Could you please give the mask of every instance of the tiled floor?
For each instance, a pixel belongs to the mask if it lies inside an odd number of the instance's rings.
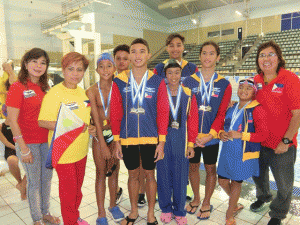
[[[30,216],[28,202],[20,200],[20,195],[18,191],[15,187],[16,181],[9,172],[6,175],[0,178],[0,225],[16,225],[33,224]],[[80,216],[92,225],[96,225],[97,213],[97,206],[94,188],[95,180],[95,166],[92,158],[92,154],[89,154],[88,159],[85,178],[82,190],[83,194],[83,199],[80,208]],[[249,210],[249,206],[255,195],[254,185],[243,183],[243,192],[241,196],[240,202],[245,205],[245,209],[240,212],[236,217],[237,225],[244,225],[257,224],[260,225],[267,224],[269,219],[267,206],[261,213],[254,213]],[[228,204],[228,198],[225,193],[217,186],[212,198],[211,203],[214,207],[214,209],[209,220],[205,221],[199,221],[195,215],[187,215],[188,220],[188,224],[216,225],[225,223],[225,214]],[[122,211],[127,215],[130,209],[130,205],[127,187],[127,180],[128,178],[127,171],[122,161],[121,163],[121,170],[119,178],[119,184],[124,190],[123,198],[120,204]],[[58,179],[55,171],[52,182],[51,201],[51,213],[58,216],[61,216],[60,209],[60,205],[58,189]],[[283,224],[295,225],[300,223],[299,210],[300,212],[300,200],[294,197],[292,203],[291,210],[287,217],[283,222]],[[139,218],[136,224],[146,224],[147,206],[139,209]],[[160,212],[158,204],[156,204],[156,216],[159,220]],[[107,189],[105,206],[108,207],[109,199],[108,191]],[[115,224],[111,219],[111,218],[108,214],[109,224]],[[204,186],[201,184],[201,194],[204,195]],[[173,220],[170,224],[173,225],[177,223]]]

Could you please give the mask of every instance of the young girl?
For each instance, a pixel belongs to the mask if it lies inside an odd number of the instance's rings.
[[[232,90],[230,83],[226,79],[215,72],[216,63],[220,60],[220,48],[215,42],[210,41],[203,44],[200,49],[200,56],[199,56],[202,66],[200,71],[187,78],[183,81],[184,86],[190,88],[195,95],[197,100],[199,113],[199,133],[195,143],[199,146],[193,150],[195,150],[195,157],[190,159],[189,173],[189,177],[194,194],[194,199],[187,207],[187,213],[194,214],[200,204],[200,192],[199,194],[200,177],[199,168],[201,155],[203,155],[203,159],[206,172],[205,191],[205,196],[200,209],[200,213],[196,216],[201,220],[209,219],[213,206],[209,203],[215,187],[217,178],[216,173],[216,164],[218,155],[219,141],[217,138],[217,134],[222,127],[229,102],[231,98]]]
[[[95,187],[98,209],[98,217],[96,223],[98,225],[104,225],[108,224],[104,205],[106,186],[106,176],[109,176],[108,181],[110,196],[110,206],[108,209],[112,215],[115,222],[117,222],[123,219],[124,215],[116,204],[118,180],[118,174],[120,165],[119,160],[114,157],[113,153],[115,145],[114,144],[109,121],[110,119],[109,113],[112,81],[115,70],[115,65],[112,56],[108,53],[102,53],[97,61],[97,72],[100,76],[100,81],[90,87],[86,92],[86,93],[90,100],[92,116],[94,122],[97,129],[97,140],[93,139],[93,154],[96,167],[96,180]]]
[[[226,215],[226,225],[233,225],[237,223],[234,218],[234,214],[239,210],[243,208],[242,204],[237,204],[240,195],[242,182],[250,177],[259,175],[259,166],[258,162],[260,147],[261,149],[260,143],[266,139],[268,132],[266,121],[266,113],[263,108],[256,100],[252,101],[255,94],[255,88],[253,79],[249,78],[240,81],[238,91],[239,103],[235,103],[232,107],[228,109],[225,120],[224,131],[220,131],[220,138],[223,142],[217,171],[218,175],[219,184],[229,196],[229,206]]]
[[[157,179],[159,203],[162,213],[160,218],[163,223],[169,223],[172,218],[172,213],[175,217],[177,224],[187,224],[185,205],[186,199],[186,185],[188,181],[189,161],[188,159],[194,156],[194,152],[193,148],[198,131],[198,114],[196,98],[194,95],[191,100],[191,90],[185,87],[180,84],[181,76],[181,67],[178,61],[171,58],[165,65],[164,69],[167,79],[167,86],[169,102],[171,111],[170,116],[170,120],[168,129],[168,133],[164,150],[165,155],[163,160],[158,161],[157,166]],[[188,146],[187,141],[189,141]]]
[[[37,48],[33,48],[24,55],[21,62],[21,69],[19,73],[19,81],[12,84],[9,90],[6,101],[8,114],[8,119],[13,135],[13,139],[16,144],[16,148],[17,156],[21,161],[28,180],[28,187],[27,194],[31,216],[35,225],[44,224],[43,220],[55,224],[60,224],[59,218],[52,216],[49,212],[50,202],[49,204],[52,174],[52,170],[45,167],[48,150],[48,145],[47,141],[48,135],[48,130],[38,126],[38,118],[41,107],[42,101],[49,87],[47,81],[47,70],[50,62],[48,55],[44,50]]]

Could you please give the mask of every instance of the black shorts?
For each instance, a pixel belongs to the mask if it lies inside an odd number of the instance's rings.
[[[156,145],[150,144],[146,145],[136,145],[122,146],[122,150],[124,163],[126,167],[128,170],[132,170],[137,169],[140,165],[140,159],[141,157],[142,165],[143,169],[148,170],[153,170],[155,167],[156,163],[153,162],[156,160],[154,157],[156,149]]]
[[[230,180],[232,179],[227,178],[220,175],[217,176],[219,177],[217,178],[222,179]],[[233,180],[231,181],[234,181],[238,183],[242,183],[244,181],[242,180]]]
[[[8,157],[13,155],[16,156],[16,150],[6,147],[5,148],[5,155],[4,155],[6,162],[8,158]]]
[[[195,156],[188,161],[191,163],[198,163],[200,162],[201,154],[203,154],[203,158],[204,164],[211,165],[216,164],[218,156],[219,148],[219,144],[217,144],[213,145],[207,146],[203,148],[199,147],[197,147],[194,149],[195,153]]]

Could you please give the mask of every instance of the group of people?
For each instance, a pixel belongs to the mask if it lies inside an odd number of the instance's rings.
[[[23,199],[27,196],[34,225],[42,224],[46,221],[59,225],[60,219],[50,214],[49,205],[52,170],[45,167],[46,160],[52,137],[57,130],[56,123],[62,102],[85,123],[82,133],[65,149],[55,166],[59,180],[59,193],[62,216],[64,224],[89,224],[80,217],[79,208],[82,198],[81,188],[83,183],[88,150],[89,134],[93,136],[92,148],[96,171],[95,190],[98,208],[97,225],[108,225],[104,204],[107,176],[110,198],[108,211],[116,222],[126,225],[133,225],[139,216],[138,206],[145,205],[144,192],[146,192],[148,205],[147,224],[158,224],[154,211],[157,193],[161,211],[160,220],[167,224],[174,218],[179,225],[188,224],[186,213],[195,214],[199,206],[198,220],[208,220],[214,208],[210,201],[216,185],[217,180],[229,197],[229,204],[226,214],[226,225],[236,224],[234,217],[244,206],[238,203],[243,181],[253,176],[257,191],[257,200],[249,207],[253,211],[259,211],[265,203],[272,200],[269,185],[269,167],[273,173],[278,189],[277,195],[270,205],[270,225],[280,224],[287,214],[290,206],[293,187],[297,142],[296,137],[300,122],[300,79],[293,73],[285,69],[285,63],[279,46],[273,41],[265,42],[258,48],[256,62],[258,75],[240,80],[237,93],[239,102],[231,102],[232,88],[229,82],[214,70],[220,59],[220,48],[214,41],[205,42],[201,47],[199,54],[201,69],[183,59],[184,37],[177,33],[168,35],[166,46],[170,58],[156,66],[153,72],[146,67],[151,55],[147,41],[140,38],[134,40],[130,46],[122,45],[115,48],[113,56],[108,53],[102,53],[98,58],[96,71],[101,79],[85,91],[79,85],[90,62],[84,56],[73,51],[62,57],[62,70],[65,80],[50,89],[47,82],[47,71],[50,59],[44,50],[37,48],[32,49],[23,56],[17,81],[10,86],[6,102],[8,115],[6,125],[11,128],[15,153],[21,161],[27,176],[21,180],[21,175],[15,176]],[[128,188],[131,210],[126,218],[118,206],[122,193],[122,188],[118,187],[119,160],[123,160],[128,172]],[[199,169],[202,154],[206,173],[205,194],[201,205],[199,188],[200,184],[200,174]],[[189,180],[194,194],[193,200],[186,205],[187,189]]]

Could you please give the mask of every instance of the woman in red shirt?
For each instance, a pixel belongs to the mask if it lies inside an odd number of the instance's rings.
[[[21,69],[18,76],[19,81],[12,84],[9,90],[6,101],[9,121],[16,145],[17,156],[21,161],[27,176],[28,187],[27,194],[31,216],[35,225],[44,224],[45,221],[55,224],[60,224],[59,218],[52,216],[49,212],[49,204],[51,184],[52,174],[52,170],[44,168],[48,151],[48,130],[44,128],[39,127],[38,122],[38,118],[43,98],[49,88],[47,76],[47,71],[50,61],[48,55],[44,50],[37,48],[33,48],[24,55],[21,62]]]

